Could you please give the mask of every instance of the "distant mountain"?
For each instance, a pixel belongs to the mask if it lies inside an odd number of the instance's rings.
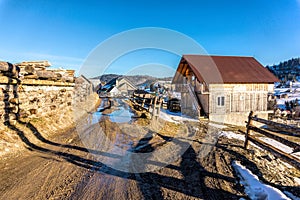
[[[104,75],[92,78],[93,79],[100,79],[101,81],[106,83],[115,78],[120,77],[124,77],[126,78],[134,84],[134,85],[139,86],[143,85],[144,86],[148,85],[148,86],[152,83],[158,81],[172,81],[172,77],[159,78],[146,75],[133,75],[129,76],[125,75],[109,74],[104,74]]]
[[[266,66],[266,68],[282,81],[300,81],[300,58],[293,58],[287,61],[281,62],[279,64],[270,66]]]

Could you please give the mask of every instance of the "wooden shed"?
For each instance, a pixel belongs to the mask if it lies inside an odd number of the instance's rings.
[[[240,125],[244,125],[244,121],[246,120],[250,110],[252,110],[263,118],[267,118],[269,112],[273,112],[268,106],[268,95],[272,94],[274,90],[274,82],[280,81],[253,57],[227,56],[190,55],[183,55],[178,66],[177,71],[171,83],[176,85],[176,90],[181,93],[181,106],[183,114],[206,117],[212,121]]]

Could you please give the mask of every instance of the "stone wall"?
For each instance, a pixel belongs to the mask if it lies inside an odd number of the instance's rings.
[[[9,157],[14,154],[22,153],[24,148],[28,148],[28,142],[36,144],[41,141],[41,138],[37,137],[35,133],[37,130],[45,139],[50,139],[69,130],[75,126],[79,122],[83,120],[99,103],[99,97],[93,90],[93,86],[86,78],[82,76],[75,78],[72,70],[47,70],[43,68],[44,62],[31,62],[27,63],[23,62],[19,67],[10,63],[0,61],[0,156],[2,160],[5,156]]]
[[[73,109],[74,104],[84,103],[93,92],[93,88],[90,82],[84,77],[73,78],[72,81],[64,81],[56,79],[34,78],[20,78],[15,72],[13,76],[8,75],[11,73],[2,73],[0,76],[0,112],[1,120],[5,123],[24,118],[36,118],[43,117],[54,114],[62,114]],[[10,66],[16,67],[14,66],[10,64]]]
[[[18,83],[11,82],[11,83],[0,82],[0,109],[1,119],[5,122],[10,120],[14,120],[18,118],[26,118],[43,117],[50,114],[54,112],[61,112],[71,108],[74,94],[74,84],[66,83],[68,84],[52,85],[46,83],[42,80],[38,81],[35,81],[35,84],[22,84],[22,81]]]

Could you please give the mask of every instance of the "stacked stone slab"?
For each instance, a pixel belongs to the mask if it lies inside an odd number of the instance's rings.
[[[4,76],[14,78],[14,77],[18,77],[18,76],[20,69],[20,68],[15,65],[12,64],[8,62],[0,61],[0,76]]]
[[[47,61],[29,61],[31,62],[26,62],[16,63],[15,65],[20,68],[20,75],[22,79],[32,79],[49,80],[67,82],[74,82],[74,70],[56,69],[46,69],[52,65]]]
[[[10,122],[13,120],[24,118],[32,118],[41,117],[53,114],[62,114],[71,109],[75,98],[75,103],[80,102],[84,102],[85,96],[90,94],[88,92],[81,90],[76,91],[75,86],[74,70],[50,70],[46,69],[51,64],[47,61],[37,62],[38,61],[30,62],[23,62],[15,65],[7,62],[0,61],[0,115],[3,122]],[[84,85],[80,86],[76,86],[76,88],[85,88],[87,83],[86,82],[78,83]],[[76,98],[76,96],[80,96],[80,98]],[[32,78],[33,75],[37,77]]]

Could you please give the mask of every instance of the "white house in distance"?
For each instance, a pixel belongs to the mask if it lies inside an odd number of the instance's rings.
[[[181,108],[183,114],[192,115],[197,115],[197,109],[200,116],[207,117],[212,121],[231,124],[240,125],[244,126],[248,115],[251,110],[261,118],[267,118],[269,113],[274,111],[268,109],[268,95],[273,94],[274,88],[274,82],[280,81],[253,57],[225,56],[191,55],[183,55],[179,64],[175,75],[172,81],[175,86],[177,91],[181,92]]]
[[[111,96],[127,96],[133,93],[137,88],[137,87],[126,78],[124,77],[118,77],[111,80],[103,86],[101,92],[105,92]]]

